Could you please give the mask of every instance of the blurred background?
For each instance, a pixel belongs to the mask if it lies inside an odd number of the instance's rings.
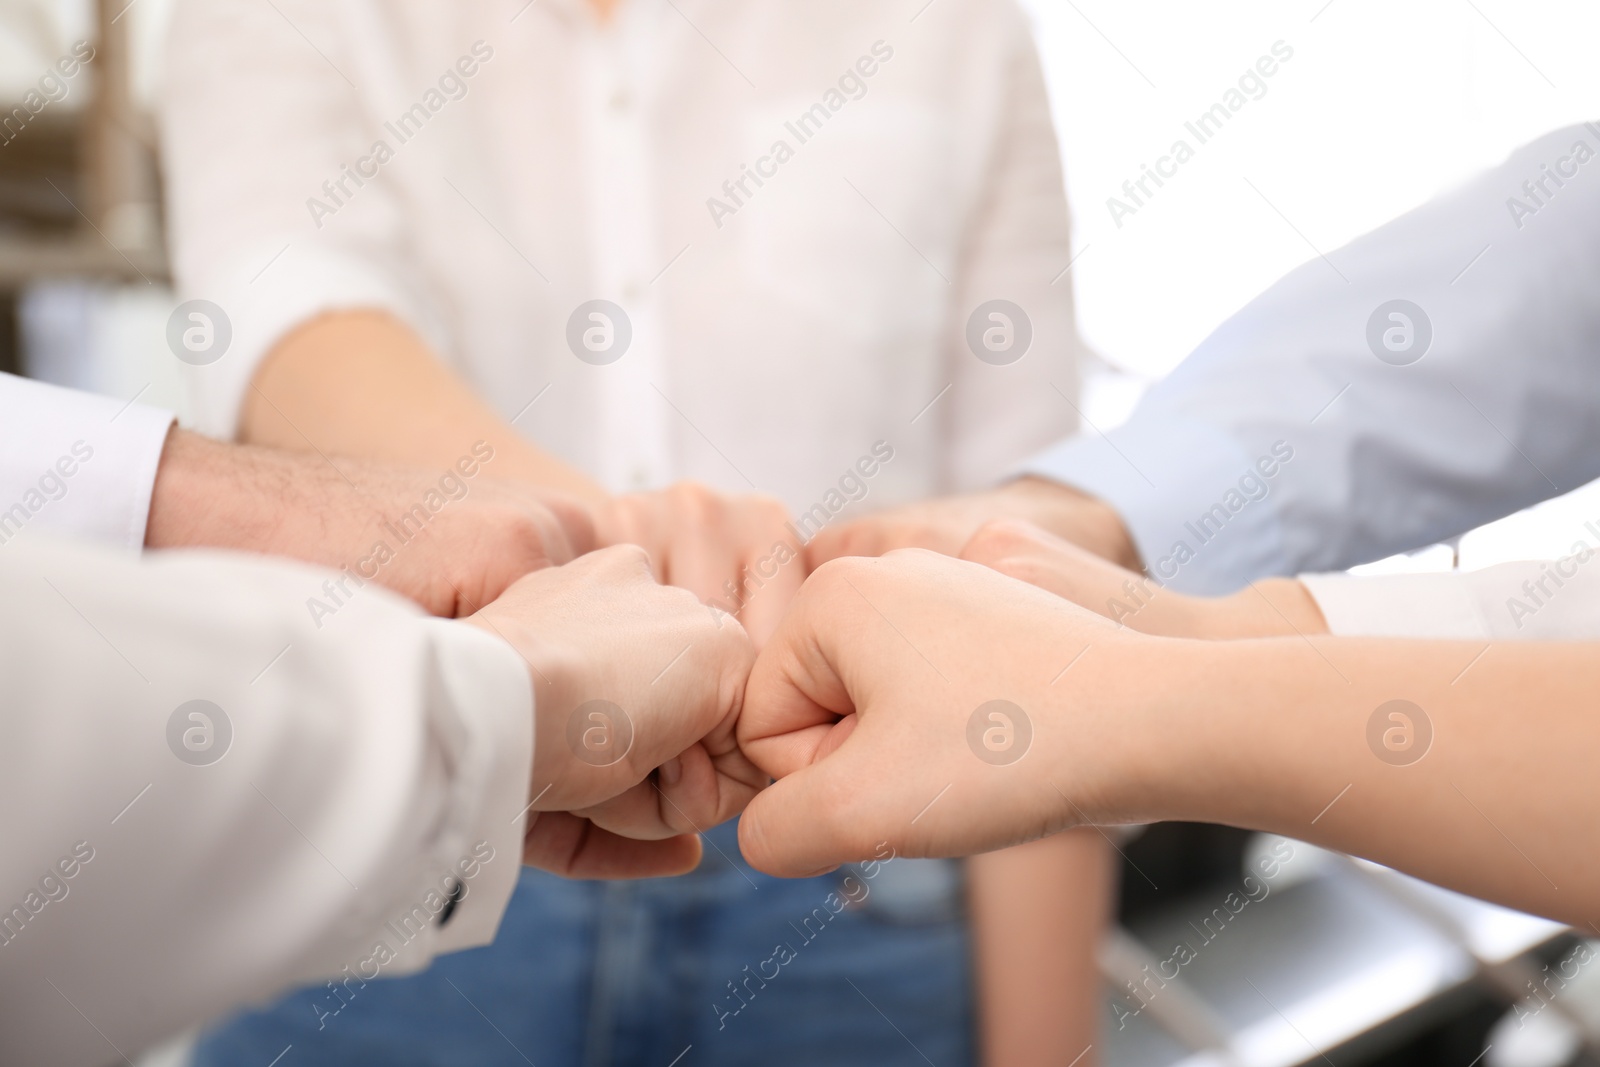
[[[1117,424],[1148,384],[1167,372],[1218,324],[1281,274],[1427,199],[1548,129],[1600,117],[1600,5],[1572,0],[1284,0],[1202,4],[1172,0],[1022,0],[1035,24],[1054,105],[1074,216],[1076,257],[1070,272],[1084,335],[1099,357],[1086,384],[1086,417],[1102,430]],[[1426,1063],[1528,1067],[1595,1061],[1600,1045],[1600,969],[1587,966],[1598,951],[1558,926],[1474,903],[1308,847],[1220,830],[1159,827],[1124,845],[1123,928],[1105,950],[1109,1063]],[[162,333],[171,309],[151,101],[158,83],[167,0],[0,0],[0,368],[184,412],[188,404]],[[1565,554],[1600,512],[1600,491],[1590,486],[1442,545],[1367,569],[1446,569]],[[1294,51],[1265,88],[1146,204],[1118,220],[1106,205],[1278,41]],[[1269,895],[1223,920],[1211,919],[1259,856],[1293,854]],[[96,57],[36,113],[13,110],[77,41],[91,42]],[[1175,981],[1149,979],[1187,929],[1207,946]]]

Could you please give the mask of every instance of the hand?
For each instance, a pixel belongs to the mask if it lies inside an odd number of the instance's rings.
[[[1161,640],[1132,633],[1055,596],[971,563],[912,549],[876,559],[838,559],[813,574],[753,669],[738,730],[739,744],[757,766],[780,780],[753,800],[740,823],[741,849],[753,866],[777,875],[804,876],[871,855],[885,841],[903,856],[957,856],[1015,844],[1087,821],[1138,819],[1138,806],[1121,794],[1137,781],[1142,720],[1159,704],[1146,658]],[[1129,678],[1148,678],[1136,704]],[[1015,706],[979,711],[997,699]]]
[[[984,524],[961,551],[961,558],[979,563],[1067,599],[1140,632],[1163,636],[1214,639],[1280,636],[1329,632],[1319,609],[1303,584],[1292,579],[1269,579],[1256,582],[1237,593],[1220,597],[1193,597],[1163,587],[1154,577],[1129,571],[1025,521],[1005,520]]]
[[[477,611],[527,572],[566,562],[592,547],[593,533],[586,511],[566,498],[487,478],[482,455],[466,454],[452,469],[436,471],[341,459],[336,462],[314,455],[223,443],[174,430],[163,453],[153,493],[146,540],[148,547],[221,547],[289,557],[348,571],[318,599],[331,614],[368,579],[414,600],[433,614],[452,617]]]
[[[468,621],[503,637],[528,661],[535,690],[535,745],[527,861],[559,872],[585,877],[678,873],[692,868],[700,855],[696,833],[736,815],[768,779],[740,753],[734,731],[754,650],[734,619],[701,605],[689,592],[655,583],[643,550],[623,545],[597,551],[564,566],[531,573]]]
[[[789,528],[789,513],[777,499],[761,496],[729,496],[695,483],[681,482],[663,491],[619,496],[597,510],[596,523],[600,544],[635,544],[647,549],[654,572],[660,582],[688,589],[704,601],[736,616],[759,648],[769,638],[807,574],[796,535]]]
[[[824,528],[807,544],[806,561],[810,570],[841,555],[876,556],[898,548],[917,547],[955,556],[986,521],[1011,518],[1030,521],[1103,557],[1128,568],[1139,568],[1138,555],[1118,514],[1106,504],[1066,486],[1038,478],[1026,477],[994,490],[930,500],[890,510],[846,524]]]

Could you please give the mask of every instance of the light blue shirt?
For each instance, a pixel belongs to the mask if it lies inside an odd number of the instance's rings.
[[[1479,178],[1288,274],[1217,329],[1169,377],[1152,388],[1126,423],[1105,436],[1087,433],[1062,442],[1026,463],[1024,471],[1082,488],[1118,509],[1151,573],[1174,588],[1197,593],[1225,593],[1261,576],[1336,570],[1446,539],[1600,477],[1600,126],[1592,123],[1547,134]]]

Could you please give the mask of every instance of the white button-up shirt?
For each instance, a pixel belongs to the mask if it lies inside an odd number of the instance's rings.
[[[37,539],[67,536],[136,551],[142,550],[157,467],[173,420],[172,413],[136,403],[71,390],[0,373],[0,533],[0,548],[19,538]]]
[[[1045,92],[1028,27],[1012,0],[915,0],[867,5],[851,0],[628,0],[603,24],[584,0],[519,3],[347,0],[209,1],[180,4],[169,44],[163,123],[176,269],[184,295],[217,301],[233,321],[233,344],[222,360],[194,371],[203,428],[229,434],[258,363],[285,331],[330,308],[379,307],[411,324],[524,434],[619,492],[693,478],[731,491],[768,490],[804,511],[880,440],[895,451],[869,489],[873,507],[986,483],[1077,423],[1067,207]]]
[[[423,618],[417,608],[382,590],[366,590],[324,628],[304,607],[328,576],[310,567],[217,553],[171,552],[139,560],[153,486],[172,417],[162,410],[0,375],[0,732],[0,819],[7,827],[0,859],[0,1064],[93,1064],[121,1058],[189,1024],[309,979],[336,976],[321,1012],[334,1016],[369,980],[420,969],[436,954],[491,941],[519,873],[532,750],[532,694],[525,663],[506,643],[465,624]]]

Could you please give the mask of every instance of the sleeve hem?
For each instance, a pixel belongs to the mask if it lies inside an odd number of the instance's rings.
[[[442,685],[470,738],[459,769],[461,787],[455,794],[475,797],[477,802],[461,812],[457,833],[447,834],[453,851],[465,843],[466,853],[478,861],[478,875],[469,879],[465,870],[458,871],[465,891],[449,922],[437,929],[433,951],[446,952],[487,944],[493,939],[520,874],[528,795],[532,770],[534,695],[525,663],[506,643],[471,626],[448,620],[430,619],[423,624],[433,630]],[[437,857],[454,871],[463,863],[460,854]]]
[[[403,285],[384,276],[363,258],[329,250],[289,247],[276,259],[271,249],[260,249],[253,255],[236,259],[234,267],[220,273],[225,280],[216,294],[195,293],[216,301],[231,320],[232,340],[229,348],[216,363],[188,369],[195,405],[196,428],[227,440],[236,437],[246,395],[259,367],[271,350],[291,331],[325,313],[366,309],[384,311],[422,331],[414,313],[417,301],[407,299]],[[268,263],[251,276],[247,263]]]
[[[1260,576],[1290,572],[1282,544],[1282,525],[1273,491],[1278,471],[1293,459],[1293,449],[1281,441],[1263,456],[1251,456],[1236,440],[1205,422],[1164,416],[1159,427],[1138,418],[1109,435],[1072,437],[1033,457],[1017,473],[1050,479],[1079,489],[1110,504],[1122,518],[1150,574],[1163,583],[1186,593],[1216,595],[1231,592]]]

